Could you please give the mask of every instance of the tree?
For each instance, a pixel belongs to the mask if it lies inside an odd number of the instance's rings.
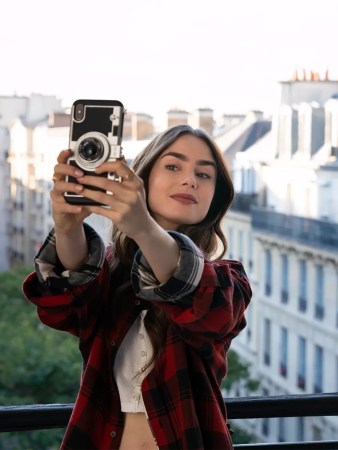
[[[253,392],[257,390],[259,386],[259,381],[250,377],[250,364],[241,360],[238,354],[234,350],[230,349],[228,353],[228,372],[222,383],[222,388],[223,392],[237,391],[239,388],[243,388],[247,391]],[[241,444],[253,442],[253,437],[242,428],[231,425],[232,432],[232,437],[234,444]]]
[[[15,405],[61,403],[67,403],[74,402],[78,390],[81,368],[81,359],[76,338],[49,328],[41,324],[37,316],[35,307],[26,300],[22,292],[22,283],[27,274],[32,271],[33,267],[17,267],[12,270],[0,274],[0,283],[1,287],[0,298],[1,321],[0,326],[0,405]],[[10,433],[6,434],[6,443],[1,443],[0,448],[16,450],[22,448],[33,450],[55,448],[59,448],[60,440],[63,432],[59,430],[49,431]]]

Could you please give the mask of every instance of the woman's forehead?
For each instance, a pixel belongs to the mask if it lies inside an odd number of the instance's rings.
[[[203,139],[190,135],[182,135],[164,151],[161,156],[177,153],[186,159],[198,160],[215,161],[215,159],[211,150],[207,143]]]

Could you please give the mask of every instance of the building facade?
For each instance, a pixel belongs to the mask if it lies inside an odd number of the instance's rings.
[[[305,80],[281,83],[281,104],[273,119],[271,131],[246,151],[237,154],[232,168],[237,194],[231,211],[223,225],[230,245],[228,257],[242,260],[249,274],[253,288],[253,298],[247,314],[248,327],[234,342],[234,349],[252,366],[252,376],[260,380],[260,391],[254,395],[276,395],[336,392],[338,388],[338,204],[334,199],[337,188],[338,164],[337,159],[338,101],[336,97],[338,82]],[[260,442],[335,439],[338,434],[338,419],[334,417],[303,418],[282,418],[247,421],[246,425]],[[247,391],[238,395],[251,395]]]

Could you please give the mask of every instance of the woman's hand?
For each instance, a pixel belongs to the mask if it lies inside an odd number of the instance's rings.
[[[154,219],[148,211],[143,181],[128,166],[124,160],[112,162],[107,162],[101,165],[95,172],[101,174],[107,172],[113,173],[122,178],[121,182],[110,180],[106,177],[99,177],[86,175],[78,179],[81,184],[86,185],[81,193],[82,195],[106,206],[86,206],[87,211],[107,217],[125,234],[136,242],[153,271],[154,275],[160,283],[166,282],[172,275],[176,269],[179,257],[179,249],[176,242]],[[94,186],[103,189],[105,192],[90,189],[86,186]]]
[[[84,187],[80,194],[105,206],[86,206],[86,212],[95,213],[109,218],[119,229],[132,239],[137,240],[137,236],[146,231],[149,231],[149,225],[153,223],[153,220],[147,209],[146,197],[143,182],[129,167],[124,160],[117,160],[119,161],[105,162],[94,171],[98,175],[104,173],[114,173],[121,178],[121,182],[109,179],[106,177],[87,175],[77,179]],[[90,186],[101,188],[104,192],[90,189]]]
[[[68,235],[82,227],[83,221],[90,213],[85,207],[67,203],[64,197],[64,192],[76,192],[82,195],[83,186],[80,184],[65,181],[66,175],[71,176],[77,179],[85,174],[81,170],[68,164],[67,165],[67,160],[72,154],[72,150],[64,150],[59,155],[57,159],[57,163],[54,168],[54,174],[53,176],[54,186],[50,194],[52,210],[52,214],[55,225],[55,230],[60,234]]]

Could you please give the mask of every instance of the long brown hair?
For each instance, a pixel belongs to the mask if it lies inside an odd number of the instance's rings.
[[[149,182],[149,177],[152,169],[159,156],[179,138],[184,135],[192,135],[202,140],[208,145],[216,164],[217,171],[215,191],[209,210],[205,218],[199,223],[191,225],[181,226],[178,231],[188,236],[199,247],[206,257],[211,258],[216,252],[221,250],[215,259],[221,259],[225,254],[227,247],[227,243],[221,227],[221,222],[232,202],[234,195],[233,185],[229,171],[220,150],[209,134],[201,129],[195,129],[188,125],[177,125],[158,134],[136,157],[131,165],[136,174],[143,180],[147,199],[148,198]],[[145,320],[145,325],[152,343],[154,355],[150,364],[156,359],[163,346],[167,322],[166,318],[159,308],[153,306],[147,313]],[[113,226],[112,237],[114,244],[116,257],[125,267],[131,267],[137,246],[133,240]]]

